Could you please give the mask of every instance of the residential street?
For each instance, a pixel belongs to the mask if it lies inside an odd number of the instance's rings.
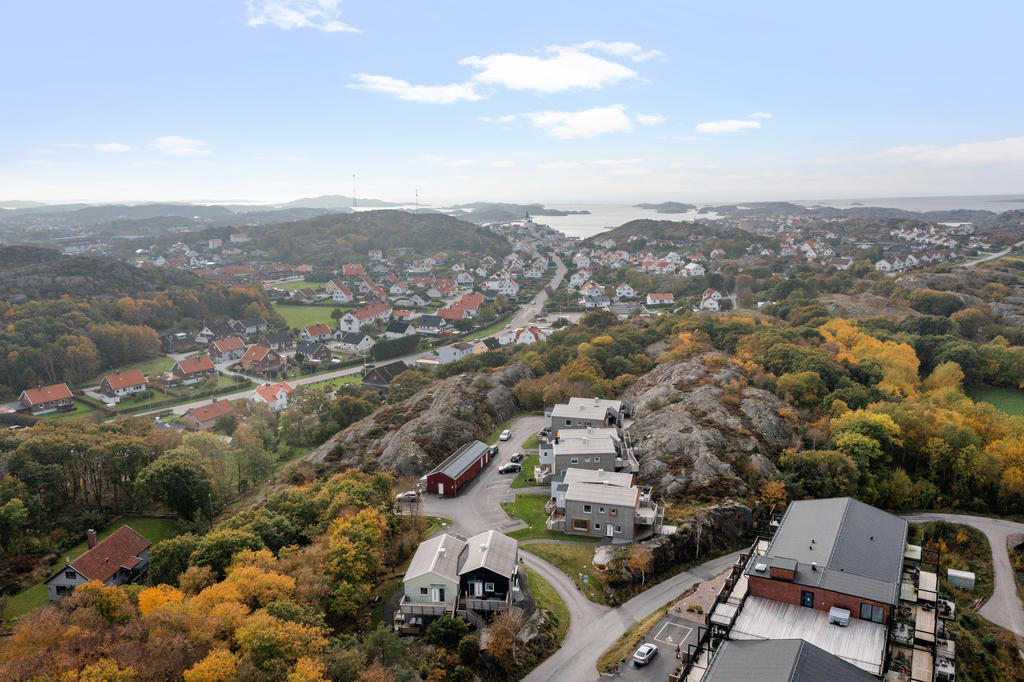
[[[1009,540],[1014,546],[1024,541],[1024,524],[1006,520],[974,516],[938,513],[915,513],[903,515],[908,521],[919,521],[942,520],[971,526],[981,531],[987,536],[993,556],[994,576],[994,588],[993,595],[980,610],[980,614],[992,622],[1024,638],[1024,606],[1016,588],[1014,575],[1007,549]]]
[[[1008,254],[1014,248],[1019,248],[1024,245],[1024,240],[1016,243],[1011,247],[1005,249],[999,252],[995,253],[962,264],[958,267],[970,267],[992,260],[999,258]]]

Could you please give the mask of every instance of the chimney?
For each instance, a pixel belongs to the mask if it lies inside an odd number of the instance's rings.
[[[90,550],[97,545],[97,537],[95,529],[87,529],[87,545]]]
[[[587,427],[587,433],[590,434],[592,433],[592,426],[588,424]]]
[[[599,407],[599,398],[595,397],[594,400],[594,407]]]
[[[485,543],[481,543],[479,547],[481,552],[485,552],[487,548],[487,546]]]
[[[438,551],[440,558],[445,558],[446,554],[446,550],[444,546],[441,546]]]

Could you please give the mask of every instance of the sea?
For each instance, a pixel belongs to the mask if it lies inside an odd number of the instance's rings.
[[[534,220],[560,231],[569,237],[584,239],[637,219],[652,219],[678,221],[695,220],[698,216],[711,219],[718,216],[713,212],[700,214],[695,210],[678,214],[660,214],[653,210],[622,204],[544,204],[548,208],[564,210],[586,210],[590,214],[559,216],[536,216]],[[922,212],[926,211],[959,209],[986,210],[996,213],[1009,210],[1024,209],[1024,194],[1011,195],[994,195],[833,199],[817,200],[790,200],[791,203],[807,206],[825,206],[837,208],[849,208],[857,206],[874,206]],[[742,206],[742,202],[719,202],[708,204],[689,201],[699,207],[736,203]]]

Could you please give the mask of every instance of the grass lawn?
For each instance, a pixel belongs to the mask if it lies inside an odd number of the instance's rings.
[[[273,467],[275,472],[280,471],[285,465],[298,459],[310,453],[316,446],[286,446],[278,451],[274,456],[274,462]]]
[[[104,539],[123,525],[128,525],[154,543],[178,535],[177,519],[167,518],[152,518],[137,516],[126,516],[118,519],[97,534],[99,540]],[[6,624],[34,608],[48,603],[48,593],[45,584],[41,582],[10,597],[3,611],[3,620]],[[87,542],[83,539],[80,543],[62,553],[59,559],[65,556],[74,559],[87,550]]]
[[[153,403],[174,399],[172,396],[162,391],[155,386],[151,386],[148,390],[152,392],[152,398],[145,398],[138,396],[125,397],[120,400],[114,408],[120,411],[129,408],[141,406],[146,407],[152,402]]]
[[[136,369],[142,372],[144,376],[148,376],[169,371],[176,362],[168,356],[160,356],[158,357],[130,364],[120,368],[110,369],[104,371],[85,385],[91,387],[97,386],[106,375],[111,374],[118,370],[122,372]]]
[[[50,421],[59,421],[69,419],[85,418],[93,414],[97,409],[80,401],[74,400],[74,410],[63,412],[59,411],[48,414],[42,416],[42,419]]]
[[[286,291],[295,291],[306,288],[311,288],[316,291],[324,289],[325,283],[320,283],[308,282],[301,279],[297,280],[284,282],[274,283],[273,286],[278,289]]]
[[[538,454],[528,454],[522,464],[522,470],[510,485],[511,488],[521,488],[532,487],[537,485],[534,479],[534,467],[539,466],[540,462]]]
[[[345,312],[353,309],[350,307],[338,306],[315,306],[282,304],[274,303],[273,307],[274,311],[283,317],[289,327],[300,329],[307,326],[323,322],[333,329],[337,326],[336,321],[331,318],[331,312],[336,307]]]
[[[422,534],[422,537],[427,538],[435,532],[443,528],[450,527],[452,523],[451,519],[437,516],[422,517],[429,521],[429,525],[427,525]]]
[[[342,386],[348,384],[353,384],[357,385],[361,384],[363,378],[361,374],[357,373],[318,382],[313,382],[306,385],[312,387],[320,387],[329,386],[330,390],[336,390]]]
[[[538,607],[549,612],[554,625],[554,646],[560,645],[564,638],[570,623],[570,614],[567,606],[550,583],[537,573],[524,567],[527,573],[527,582],[530,590],[533,594]]]
[[[989,386],[980,386],[971,388],[966,391],[967,395],[977,402],[988,402],[1009,415],[1024,415],[1024,391],[1008,388]]]
[[[597,663],[597,669],[600,674],[615,674],[623,662],[630,658],[648,631],[650,631],[667,612],[667,606],[660,608],[643,619],[639,621],[619,638],[611,647],[602,654]]]
[[[524,442],[523,447],[524,450],[539,450],[539,440],[536,433]]]
[[[513,531],[508,534],[517,540],[532,539],[546,539],[567,540],[585,542],[597,542],[597,538],[589,538],[581,536],[571,536],[561,532],[546,530],[545,525],[548,515],[544,512],[544,507],[550,497],[542,494],[516,495],[515,501],[510,503],[504,502],[500,504],[510,517],[519,518],[528,524],[529,528]]]
[[[508,315],[497,320],[489,326],[472,333],[463,338],[464,341],[470,341],[488,337],[493,335],[502,330],[512,317],[512,315]]]
[[[608,605],[614,605],[610,599],[603,585],[601,572],[592,566],[592,561],[594,554],[594,549],[590,546],[535,543],[529,545],[521,546],[523,550],[534,554],[554,565],[565,573],[578,587],[585,596],[592,601]],[[586,578],[586,582],[580,579],[580,573]]]

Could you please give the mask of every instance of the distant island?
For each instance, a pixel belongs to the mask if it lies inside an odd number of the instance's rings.
[[[643,203],[635,204],[634,207],[653,210],[661,214],[680,214],[694,210],[698,207],[692,204],[672,201],[655,204],[649,203]]]
[[[487,202],[474,202],[472,203],[460,204],[449,207],[451,214],[476,223],[506,221],[523,219],[526,215],[535,216],[551,216],[590,215],[588,210],[564,210],[547,208],[540,204],[522,204]]]

